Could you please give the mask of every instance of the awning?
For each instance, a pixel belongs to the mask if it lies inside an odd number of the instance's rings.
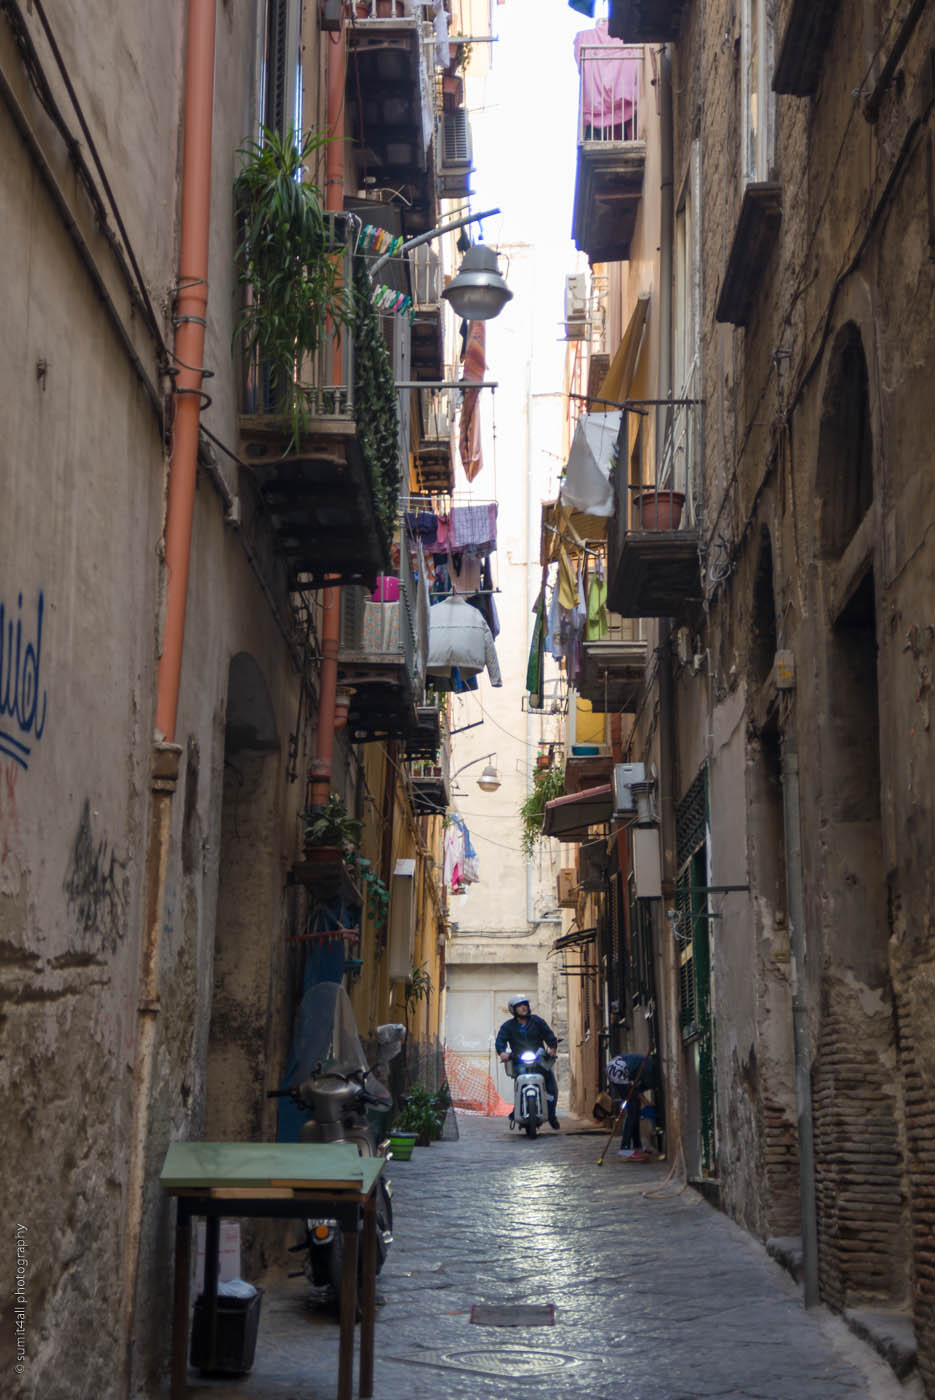
[[[543,835],[552,837],[562,841],[580,841],[585,839],[591,826],[609,822],[613,811],[612,784],[606,784],[550,800],[546,805],[542,828]]]
[[[563,542],[569,552],[580,551],[585,545],[602,543],[606,538],[607,518],[597,516],[566,508],[558,502],[542,502],[541,519],[540,563],[544,566],[558,559],[558,542]]]
[[[598,398],[609,403],[621,403],[627,398],[636,371],[642,340],[642,334],[649,307],[649,292],[641,292],[607,374],[598,392]]]

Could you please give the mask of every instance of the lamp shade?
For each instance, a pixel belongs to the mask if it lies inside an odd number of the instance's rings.
[[[442,293],[457,315],[466,320],[482,321],[496,317],[513,295],[499,271],[497,256],[493,250],[482,244],[470,248],[465,255],[458,273]]]
[[[493,764],[488,764],[483,770],[481,775],[478,779],[478,785],[482,791],[489,792],[497,790],[501,784],[496,768]]]

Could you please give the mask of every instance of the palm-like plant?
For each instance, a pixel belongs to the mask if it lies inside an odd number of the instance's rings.
[[[291,430],[291,445],[296,445],[309,419],[302,376],[302,359],[316,352],[329,335],[336,339],[353,318],[352,290],[344,284],[342,262],[329,245],[320,189],[302,176],[314,156],[331,138],[325,132],[307,131],[296,140],[264,127],[261,140],[239,148],[245,161],[234,182],[234,198],[239,230],[237,253],[240,281],[250,291],[235,333],[241,337],[245,353],[268,379],[271,397]]]

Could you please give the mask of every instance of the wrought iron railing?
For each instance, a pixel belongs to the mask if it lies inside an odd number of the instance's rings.
[[[348,325],[335,336],[330,327],[323,325],[320,344],[312,354],[296,358],[295,375],[302,388],[307,413],[312,419],[355,420],[355,384],[353,330]],[[271,374],[255,351],[246,364],[243,402],[245,414],[275,416],[281,412]],[[341,276],[344,286],[350,289],[353,285],[353,256],[359,231],[359,221],[352,215],[343,215],[329,227],[335,255],[342,260]]]
[[[695,530],[700,522],[701,500],[701,406],[694,396],[695,373],[687,378],[683,397],[652,409],[656,416],[656,440],[660,445],[655,469],[650,463],[628,463],[616,474],[618,509],[622,511],[627,531],[667,530]],[[621,488],[626,478],[626,465],[638,480],[627,483],[626,502],[621,500]]]
[[[606,45],[582,45],[578,51],[579,89],[578,143],[634,142],[643,139],[640,104],[640,75],[642,63],[642,47]]]

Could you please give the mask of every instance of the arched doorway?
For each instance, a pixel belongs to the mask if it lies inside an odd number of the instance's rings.
[[[874,450],[868,370],[860,330],[850,321],[838,333],[833,344],[822,407],[816,485],[819,509],[817,547],[822,585],[819,600],[824,671],[818,758],[821,797],[817,877],[820,892],[823,963],[820,992],[820,1024],[813,1078],[820,1281],[823,1298],[836,1308],[903,1302],[908,1288],[907,1224],[904,1201],[904,1166],[887,915],[880,790],[880,724],[877,655],[878,624],[872,530],[865,527],[874,504]]]

